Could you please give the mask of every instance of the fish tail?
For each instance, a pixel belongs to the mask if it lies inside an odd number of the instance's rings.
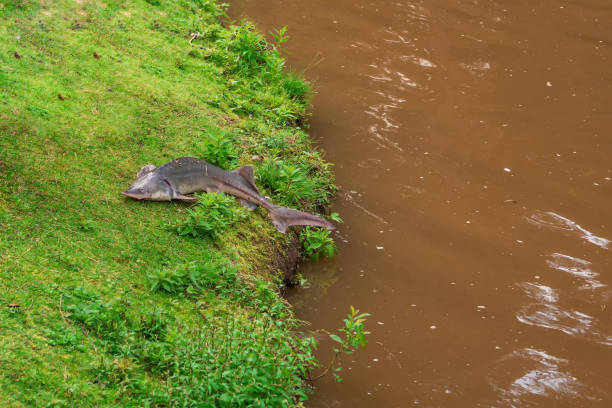
[[[289,226],[296,225],[302,225],[323,227],[333,231],[336,227],[330,222],[315,215],[281,206],[272,205],[269,209],[269,215],[273,224],[279,232],[284,234]]]

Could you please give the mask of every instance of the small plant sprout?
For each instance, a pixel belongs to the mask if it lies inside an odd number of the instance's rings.
[[[338,330],[345,334],[343,339],[336,335],[330,333],[330,338],[336,342],[340,343],[341,349],[334,349],[334,351],[350,354],[357,350],[360,347],[365,348],[367,341],[365,336],[371,333],[365,330],[364,324],[366,320],[366,318],[372,315],[368,313],[361,313],[351,305],[350,308],[350,312],[344,320],[344,327]]]
[[[287,26],[283,26],[282,28],[278,29],[274,29],[271,33],[272,37],[273,37],[276,48],[280,51],[282,45],[286,42],[287,42],[290,37],[286,34],[287,30]]]
[[[298,277],[299,286],[303,288],[308,288],[312,285],[310,283],[303,275],[299,274]]]
[[[335,212],[332,212],[329,217],[332,220],[339,223],[343,223],[344,222],[340,216],[339,213]]]
[[[350,312],[344,320],[344,327],[339,329],[340,335],[328,333],[329,337],[339,345],[333,348],[334,356],[323,372],[314,378],[308,378],[309,381],[313,381],[323,377],[330,371],[332,371],[337,383],[343,380],[338,374],[342,369],[339,363],[339,357],[343,354],[351,354],[360,348],[366,348],[367,342],[366,335],[371,333],[365,330],[365,325],[366,319],[372,315],[368,313],[361,313],[351,305]]]

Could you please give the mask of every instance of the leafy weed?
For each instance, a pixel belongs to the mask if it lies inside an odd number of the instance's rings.
[[[222,259],[215,259],[211,257],[205,261],[183,265],[174,268],[162,269],[149,275],[148,274],[149,286],[152,292],[164,292],[172,294],[179,294],[185,292],[192,294],[199,294],[205,291],[220,292],[233,288],[235,286],[237,278],[237,270],[226,261]]]
[[[337,253],[337,248],[332,237],[330,237],[331,231],[326,229],[317,229],[310,227],[306,227],[300,234],[300,240],[302,243],[304,254],[312,260],[317,261],[321,255],[325,255],[331,258]]]
[[[238,157],[237,149],[235,148],[236,142],[234,137],[229,133],[218,128],[210,128],[197,147],[197,155],[204,158],[210,163],[225,169],[230,169],[236,166]]]
[[[306,203],[316,201],[326,196],[325,186],[316,179],[309,177],[309,169],[303,164],[296,164],[281,160],[267,160],[258,170],[257,175],[258,181],[268,189],[270,190],[276,200],[290,206],[302,206]]]
[[[187,210],[187,218],[178,224],[175,228],[179,235],[215,239],[222,233],[234,225],[248,216],[248,211],[243,207],[238,205],[233,197],[222,193],[198,194],[199,201],[196,206]]]

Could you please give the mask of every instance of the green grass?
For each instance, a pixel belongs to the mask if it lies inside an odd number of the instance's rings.
[[[314,363],[310,337],[297,337],[292,312],[278,294],[278,272],[270,268],[274,255],[290,240],[274,230],[264,209],[243,213],[228,202],[209,210],[180,203],[135,202],[120,195],[144,163],[159,165],[177,157],[193,155],[230,168],[253,163],[260,188],[276,200],[310,212],[328,205],[334,190],[330,167],[312,147],[304,129],[310,86],[302,79],[285,71],[284,61],[276,47],[264,40],[249,23],[220,24],[225,9],[213,0],[100,0],[0,0],[0,406],[22,407],[239,406],[294,406],[307,397],[302,382],[305,368]],[[202,35],[189,42],[194,31]],[[211,222],[210,212],[219,216]]]

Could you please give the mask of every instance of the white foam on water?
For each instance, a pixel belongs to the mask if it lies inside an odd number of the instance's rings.
[[[598,319],[563,304],[559,291],[540,283],[528,282],[520,282],[515,284],[522,289],[525,295],[534,301],[524,305],[516,315],[516,319],[523,324],[549,329],[556,330],[564,334],[605,345],[612,346],[612,334],[606,334],[610,331],[604,327]],[[569,289],[571,297],[601,304],[606,304],[610,296],[610,291],[606,290],[602,291],[598,290],[608,286],[595,279],[600,275],[591,269],[591,262],[559,253],[552,253],[545,262],[552,268],[567,273],[583,282],[581,286],[575,288],[581,292],[571,293],[573,288]],[[588,298],[584,296],[585,289],[591,292]]]
[[[586,260],[559,253],[553,253],[546,261],[549,267],[565,272],[584,281],[583,285],[578,289],[587,290],[593,290],[609,286],[596,279],[600,274],[591,270],[591,262]]]
[[[611,241],[605,238],[597,236],[592,233],[573,221],[551,211],[546,212],[542,211],[537,211],[533,215],[527,218],[527,221],[537,226],[560,230],[575,231],[580,233],[582,238],[591,243],[604,249],[609,249]]]
[[[559,297],[557,291],[548,286],[538,284],[529,282],[521,282],[517,284],[524,291],[526,295],[538,301],[554,303],[558,301]]]
[[[534,303],[523,306],[516,316],[517,320],[526,325],[535,326],[559,331],[568,335],[608,346],[612,346],[612,336],[604,334],[597,327],[600,322],[591,316],[581,312],[573,310],[565,310],[554,304],[546,303]]]
[[[544,351],[533,348],[523,348],[512,352],[496,361],[489,377],[488,382],[498,395],[498,401],[492,406],[499,406],[526,407],[539,406],[540,398],[573,400],[580,406],[600,399],[601,392],[590,388],[573,375],[569,369],[571,365],[569,361],[549,355]],[[518,370],[520,375],[513,374]]]

